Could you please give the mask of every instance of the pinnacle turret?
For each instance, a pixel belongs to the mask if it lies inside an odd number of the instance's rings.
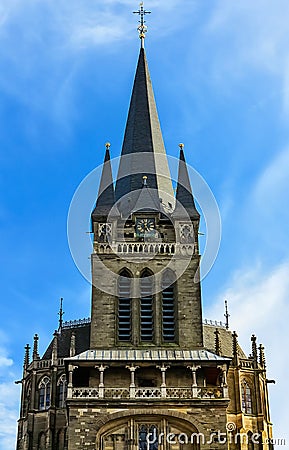
[[[99,191],[97,200],[95,208],[92,213],[92,219],[95,220],[100,219],[107,216],[115,203],[115,196],[110,158],[110,144],[106,142],[106,149],[101,178],[99,187]]]
[[[185,214],[182,211],[183,207],[185,211],[191,218],[199,219],[200,216],[196,208],[191,186],[187,165],[185,160],[184,151],[184,144],[179,144],[180,149],[179,160],[178,178],[176,194],[176,207],[174,215]]]

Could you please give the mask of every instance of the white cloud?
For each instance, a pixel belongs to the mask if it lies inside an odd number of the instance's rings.
[[[16,386],[14,382],[17,377],[13,371],[13,360],[9,357],[7,348],[2,345],[0,349],[0,365],[1,369],[0,382],[0,448],[6,450],[15,449],[15,441],[16,437],[17,421],[19,413],[19,407],[20,391],[19,386]],[[0,329],[0,341],[6,345],[7,341],[7,337]]]
[[[253,194],[255,202],[262,202],[266,198],[266,204],[270,204],[269,210],[272,215],[272,207],[279,201],[284,199],[284,195],[288,196],[289,186],[289,147],[276,155],[275,157],[264,170],[257,180]]]
[[[269,270],[264,270],[261,263],[250,269],[236,271],[234,275],[216,302],[206,314],[210,317],[223,317],[223,300],[228,298],[231,316],[230,328],[236,330],[239,336],[239,341],[246,352],[250,354],[250,336],[254,333],[265,346],[267,358],[268,377],[276,380],[276,385],[269,387],[272,419],[274,426],[274,435],[278,438],[285,438],[289,443],[288,425],[289,417],[287,405],[289,400],[288,390],[286,348],[289,341],[289,329],[288,325],[289,309],[288,295],[289,289],[289,261]]]
[[[272,89],[267,97],[278,96],[282,98],[284,110],[289,113],[289,95],[288,91],[289,67],[289,49],[287,44],[289,31],[289,4],[287,0],[258,0],[253,2],[249,0],[243,0],[239,3],[228,0],[217,2],[216,8],[212,8],[212,14],[205,29],[210,40],[214,39],[214,52],[212,56],[212,78],[218,83],[228,83],[252,76],[252,70],[261,72],[276,76],[276,86],[271,85]]]

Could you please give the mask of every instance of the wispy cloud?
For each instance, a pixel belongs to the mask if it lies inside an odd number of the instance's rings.
[[[229,300],[231,328],[237,330],[241,344],[249,355],[250,351],[250,334],[257,334],[259,342],[265,343],[269,378],[276,378],[277,385],[270,388],[274,392],[272,404],[272,419],[274,426],[274,436],[280,438],[285,438],[289,443],[287,404],[289,400],[286,371],[286,360],[284,356],[284,351],[289,340],[289,330],[288,326],[289,308],[288,298],[289,282],[289,261],[269,270],[265,270],[260,263],[249,269],[236,271],[213,306],[209,310],[207,315],[211,317],[223,317],[223,302],[225,298]]]
[[[225,81],[228,86],[230,80],[233,85],[240,80],[251,76],[253,70],[256,74],[261,72],[275,76],[277,84],[273,93],[282,99],[285,112],[289,112],[288,80],[289,74],[289,51],[287,43],[289,30],[288,16],[289,12],[289,3],[285,0],[278,0],[274,3],[269,0],[258,0],[254,2],[247,0],[238,3],[225,0],[216,5],[213,9],[205,31],[209,37],[215,39],[216,48],[212,57],[212,75],[216,82],[221,83]],[[271,91],[267,96],[273,96]]]
[[[19,409],[19,400],[20,396],[19,387],[14,384],[16,377],[14,370],[15,369],[13,360],[9,356],[9,352],[5,345],[7,342],[7,336],[0,331],[2,345],[0,348],[0,365],[1,369],[0,376],[0,449],[15,450],[15,439]]]

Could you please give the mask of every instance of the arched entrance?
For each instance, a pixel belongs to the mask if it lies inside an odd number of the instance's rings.
[[[195,426],[181,419],[172,417],[156,415],[139,415],[127,417],[109,422],[100,429],[96,441],[96,449],[99,450],[198,450],[201,448],[202,438],[198,436],[198,431]]]

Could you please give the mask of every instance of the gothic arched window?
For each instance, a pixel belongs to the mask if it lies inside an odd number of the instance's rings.
[[[64,408],[65,406],[66,397],[67,393],[67,383],[65,374],[64,374],[58,379],[57,386],[57,406],[60,408]]]
[[[132,328],[131,307],[131,277],[128,271],[124,270],[119,274],[118,287],[118,341],[129,342],[131,341]]]
[[[176,338],[175,319],[175,294],[174,277],[173,273],[167,271],[164,275],[162,282],[162,326],[163,342],[174,342]]]
[[[241,386],[242,396],[242,409],[244,413],[248,414],[252,414],[252,396],[251,389],[247,382],[245,381],[243,381]]]
[[[154,324],[153,301],[153,288],[152,275],[150,271],[146,270],[141,274],[140,285],[140,336],[142,342],[152,342],[154,335]]]
[[[39,384],[39,410],[45,410],[49,408],[50,406],[50,378],[46,376],[45,376],[41,381]]]

